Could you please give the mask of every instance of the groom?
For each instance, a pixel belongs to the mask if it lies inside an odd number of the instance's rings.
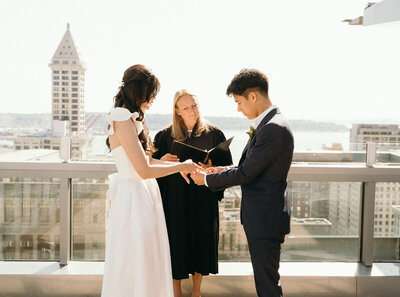
[[[243,152],[238,167],[216,167],[209,170],[212,174],[199,173],[191,176],[197,185],[207,185],[211,190],[216,191],[237,185],[241,185],[242,192],[241,213],[241,220],[247,237],[254,274],[256,289],[259,297],[278,297],[283,296],[280,284],[279,266],[281,245],[284,241],[284,236],[289,233],[290,216],[285,194],[287,176],[292,159],[294,146],[292,134],[287,122],[277,107],[273,106],[268,96],[268,80],[266,75],[255,69],[244,69],[234,77],[227,89],[227,96],[233,95],[238,111],[254,122],[249,133],[250,138]]]

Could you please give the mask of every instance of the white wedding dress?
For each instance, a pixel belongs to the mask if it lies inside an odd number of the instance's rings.
[[[110,185],[107,194],[107,207],[106,247],[105,265],[101,297],[173,297],[172,275],[171,268],[169,243],[160,193],[156,179],[142,179],[135,170],[125,152],[123,147],[119,146],[111,151],[119,172],[109,176]],[[142,122],[135,120],[140,115],[136,112],[132,113],[124,108],[114,108],[107,116],[110,127],[108,134],[113,135],[113,121],[124,121],[132,118],[139,133],[143,130]]]

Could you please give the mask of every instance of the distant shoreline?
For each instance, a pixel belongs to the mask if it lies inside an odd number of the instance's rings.
[[[51,129],[51,114],[47,113],[35,114],[26,114],[0,113],[0,129],[16,129],[20,130],[24,128],[46,130]],[[349,131],[349,127],[343,124],[338,124],[327,121],[319,121],[299,119],[288,119],[291,127],[293,131],[304,131],[327,132],[342,132]],[[236,117],[225,117],[205,116],[204,118],[212,124],[215,125],[221,129],[238,130],[246,130],[251,122],[248,119]],[[159,130],[165,128],[171,123],[172,115],[170,114],[148,114],[146,117],[147,126],[152,130]],[[105,113],[86,113],[87,128],[89,125],[92,131],[105,131],[107,124],[105,117]],[[92,123],[93,116],[99,116],[96,122]]]

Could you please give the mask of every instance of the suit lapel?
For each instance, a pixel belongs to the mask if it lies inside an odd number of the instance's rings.
[[[257,131],[253,138],[254,139],[249,140],[244,149],[241,156],[239,163],[239,165],[243,162],[247,151],[251,144],[255,142],[255,137],[256,137],[259,130],[260,129],[267,123],[278,113],[280,113],[279,109],[277,108],[275,108],[266,115],[258,126]]]

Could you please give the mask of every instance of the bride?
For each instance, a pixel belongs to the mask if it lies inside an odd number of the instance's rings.
[[[161,198],[156,178],[180,172],[188,182],[187,174],[203,169],[193,162],[169,162],[152,159],[154,148],[144,121],[144,112],[150,108],[160,87],[159,81],[149,69],[142,65],[135,65],[128,68],[124,73],[120,89],[114,99],[114,107],[107,116],[109,126],[107,144],[115,160],[118,172],[110,176],[110,184],[107,194],[107,222],[105,266],[102,289],[102,297],[173,297],[172,277],[168,237],[165,222]]]

